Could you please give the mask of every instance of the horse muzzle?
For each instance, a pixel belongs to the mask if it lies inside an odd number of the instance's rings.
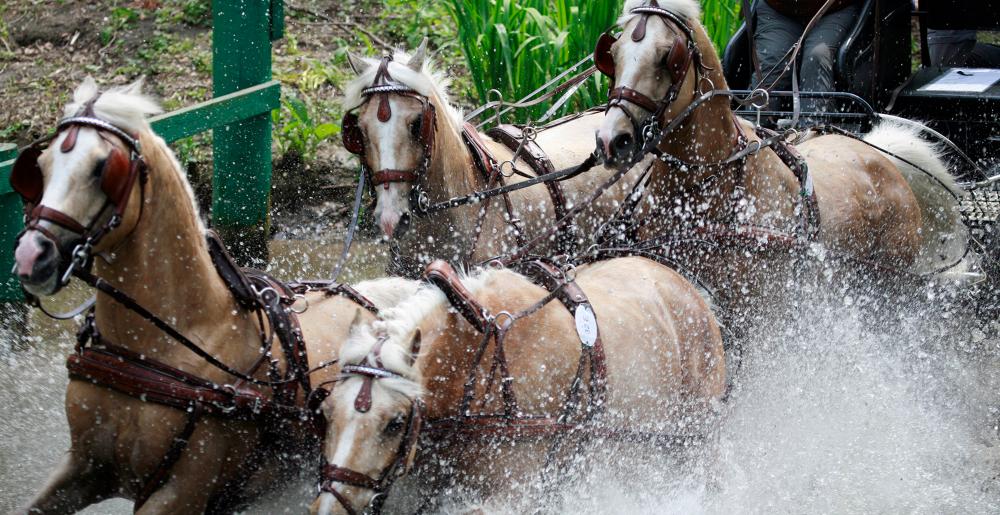
[[[19,237],[15,251],[15,261],[14,272],[25,289],[31,294],[40,296],[51,295],[59,291],[63,285],[61,279],[64,261],[58,244],[39,231],[33,230],[28,230]]]
[[[614,131],[603,129],[603,128],[596,133],[596,144],[598,156],[602,161],[605,166],[613,168],[620,168],[631,163],[638,149],[637,139],[631,131]]]

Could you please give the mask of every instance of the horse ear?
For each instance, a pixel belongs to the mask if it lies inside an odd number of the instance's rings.
[[[418,327],[414,333],[410,345],[410,350],[411,364],[416,361],[420,351],[421,345],[421,331]]]
[[[424,37],[421,43],[407,64],[408,67],[415,71],[420,72],[427,55],[428,38]]]
[[[74,103],[81,104],[85,103],[96,95],[98,91],[98,87],[94,78],[88,75],[78,87],[74,91],[73,99]]]
[[[142,89],[144,85],[145,77],[143,76],[123,88],[122,91],[123,93],[131,95],[138,95],[142,93]]]
[[[347,53],[347,58],[348,62],[352,69],[357,75],[361,75],[365,73],[372,65],[364,59],[360,57],[356,56],[348,50]]]

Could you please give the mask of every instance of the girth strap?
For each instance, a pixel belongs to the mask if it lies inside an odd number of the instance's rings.
[[[196,401],[187,418],[184,428],[173,440],[170,447],[154,471],[147,480],[137,495],[133,507],[133,512],[138,512],[153,494],[167,482],[171,468],[180,460],[183,452],[188,446],[197,424],[204,412],[204,407],[202,403]]]
[[[571,407],[577,400],[574,390],[582,378],[584,365],[583,358],[589,359],[590,373],[591,416],[598,411],[606,399],[607,375],[606,358],[595,314],[587,296],[575,281],[565,281],[565,274],[548,262],[541,260],[531,260],[522,265],[523,273],[556,294],[557,299],[563,304],[574,318],[581,341],[581,361],[567,407]]]

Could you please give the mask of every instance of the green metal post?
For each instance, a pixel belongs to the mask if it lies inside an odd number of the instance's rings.
[[[269,215],[271,176],[271,120],[268,112],[244,120],[216,128],[213,137],[214,164],[212,222],[239,262],[245,265],[266,263],[268,257]],[[212,4],[213,14],[213,95],[218,97],[271,80],[271,36],[273,32],[271,17],[273,0],[214,0]]]
[[[11,188],[9,182],[9,172],[0,174],[0,226],[0,248],[7,250],[0,253],[0,302],[10,302],[23,300],[22,292],[16,276],[11,272],[14,262],[14,255],[13,250],[16,237],[23,228],[23,207],[21,199]],[[0,144],[0,163],[12,160],[17,156],[17,146],[12,144]]]

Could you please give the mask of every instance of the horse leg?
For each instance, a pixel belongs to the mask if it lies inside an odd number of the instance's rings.
[[[51,474],[42,490],[29,505],[19,512],[29,514],[74,513],[86,507],[109,497],[114,487],[102,475],[100,469],[92,464],[91,460],[83,459],[70,450],[58,468]]]
[[[246,440],[236,439],[217,421],[209,419],[201,423],[180,458],[171,468],[168,479],[160,488],[153,492],[142,506],[136,511],[136,515],[199,514],[208,512],[213,498],[218,495],[231,478],[231,471],[226,468],[240,463],[243,459],[237,459],[234,463],[231,459],[247,457],[251,452],[251,446],[257,439],[251,438]]]

